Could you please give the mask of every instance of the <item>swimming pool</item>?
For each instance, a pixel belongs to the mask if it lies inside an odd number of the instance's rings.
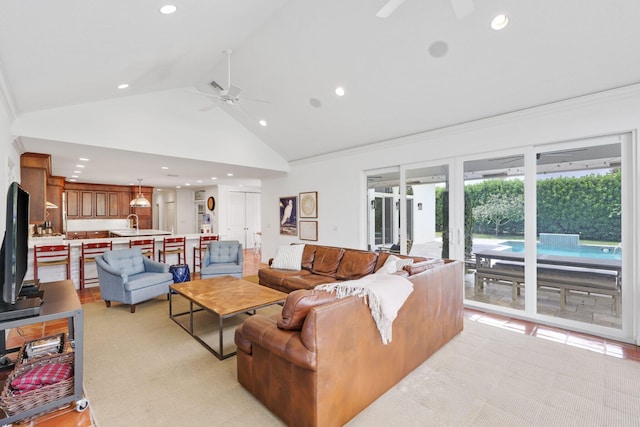
[[[621,248],[614,246],[586,245],[580,245],[576,248],[559,248],[546,246],[538,243],[538,254],[565,256],[569,256],[587,258],[621,260]],[[502,241],[499,246],[505,246],[502,249],[518,253],[524,252],[524,241]]]

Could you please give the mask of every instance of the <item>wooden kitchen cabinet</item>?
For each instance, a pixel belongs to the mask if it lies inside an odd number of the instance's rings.
[[[95,203],[94,216],[97,218],[106,218],[108,215],[107,192],[103,191],[94,191],[94,197]]]
[[[79,191],[75,190],[66,190],[66,209],[67,219],[77,219],[80,215],[80,200]]]
[[[81,200],[80,208],[81,218],[94,218],[93,208],[94,192],[92,191],[80,191],[80,202]]]
[[[29,219],[29,223],[34,223],[39,224],[45,222],[46,185],[47,187],[47,174],[46,169],[26,167],[21,167],[21,186],[30,194]]]
[[[71,231],[66,233],[66,239],[73,240],[81,239],[85,239],[87,235],[87,232],[83,231],[77,232],[79,231],[75,231],[71,232]]]

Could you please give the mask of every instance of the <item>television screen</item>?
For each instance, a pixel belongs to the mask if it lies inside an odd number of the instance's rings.
[[[29,194],[15,182],[9,186],[7,197],[6,227],[0,255],[2,272],[0,276],[3,278],[2,301],[8,304],[15,304],[23,283],[27,268],[28,254],[29,208]]]

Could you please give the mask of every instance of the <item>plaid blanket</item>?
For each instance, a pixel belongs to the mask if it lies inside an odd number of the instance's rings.
[[[53,363],[37,367],[15,378],[11,383],[12,388],[18,391],[23,392],[34,390],[44,386],[54,384],[72,377],[72,366],[68,363]]]

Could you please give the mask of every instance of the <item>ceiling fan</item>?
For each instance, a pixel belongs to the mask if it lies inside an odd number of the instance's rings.
[[[452,7],[457,18],[460,19],[472,13],[475,9],[475,0],[450,0]],[[395,11],[405,0],[390,0],[377,12],[376,16],[382,18],[386,18],[392,15]]]
[[[189,91],[190,93],[194,93],[214,99],[221,105],[236,106],[240,106],[241,103],[245,101],[268,103],[268,101],[263,100],[240,97],[241,88],[232,84],[231,79],[231,61],[232,49],[226,49],[222,52],[227,55],[228,86],[225,88],[215,81],[211,81],[209,84],[218,93],[214,94],[200,91]],[[217,105],[203,109],[205,110],[216,107]]]

